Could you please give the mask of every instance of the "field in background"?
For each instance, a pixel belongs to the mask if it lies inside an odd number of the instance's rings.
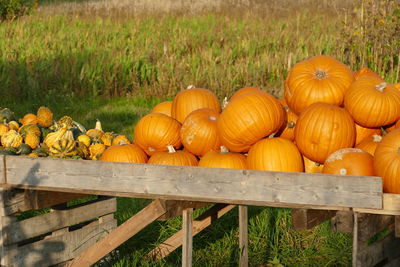
[[[389,82],[399,82],[400,54],[400,1],[364,1],[261,0],[199,1],[111,0],[92,1],[78,0],[42,0],[38,10],[31,16],[0,24],[0,106],[12,108],[19,116],[29,112],[35,112],[40,105],[48,105],[55,113],[57,118],[68,114],[88,128],[93,127],[97,118],[102,121],[104,129],[133,136],[133,125],[157,103],[173,97],[178,91],[190,85],[212,89],[220,99],[245,86],[258,86],[277,96],[282,96],[282,84],[290,67],[302,60],[321,54],[332,55],[355,70],[367,66],[381,74]],[[250,224],[249,228],[250,261],[253,266],[349,266],[351,257],[351,239],[349,235],[331,233],[328,222],[309,231],[296,231],[291,228],[290,210],[272,208],[250,207]],[[194,266],[237,266],[238,252],[237,210],[194,238]],[[157,222],[121,246],[109,261],[114,266],[176,266],[180,264],[180,250],[172,254],[164,261],[154,263],[143,257],[147,252],[180,228],[180,218],[165,222]],[[117,222],[122,223],[144,206],[149,200],[119,198],[118,204]]]

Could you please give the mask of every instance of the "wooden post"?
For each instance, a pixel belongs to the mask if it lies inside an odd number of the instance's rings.
[[[188,208],[183,210],[183,223],[182,227],[183,231],[182,258],[182,267],[191,267],[192,265],[192,261],[193,239],[192,227],[193,221],[193,208]]]
[[[164,207],[160,203],[158,200],[153,200],[150,204],[117,228],[109,233],[109,234],[78,256],[66,266],[71,267],[83,267],[90,266],[95,263],[124,242],[134,235],[161,216],[166,212]]]
[[[353,230],[353,238],[352,257],[352,266],[355,267],[357,266],[358,246],[359,244],[358,241],[358,213],[356,212],[354,212],[353,217],[354,217]]]
[[[239,243],[240,253],[239,266],[242,267],[247,267],[248,265],[248,208],[247,206],[239,205]]]
[[[4,206],[4,187],[0,187],[0,266],[6,266],[5,250],[4,246],[3,229],[3,219],[5,211]],[[0,173],[1,176],[3,174],[1,173]],[[1,161],[0,163],[1,165]],[[1,170],[1,166],[0,168]]]
[[[325,221],[330,219],[335,216],[337,211],[325,210],[303,209],[292,209],[291,214],[292,212],[292,219],[293,227],[298,230],[302,230],[309,229],[322,223]]]
[[[395,236],[398,238],[400,238],[400,215],[396,216],[395,217]]]

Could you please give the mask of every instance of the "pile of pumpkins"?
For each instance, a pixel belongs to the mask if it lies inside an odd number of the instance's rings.
[[[111,132],[103,132],[100,121],[96,122],[95,128],[87,130],[79,123],[75,121],[69,116],[63,116],[57,121],[53,120],[53,112],[48,108],[43,106],[38,109],[36,114],[28,113],[18,120],[15,119],[14,112],[7,108],[0,108],[0,141],[0,155],[24,155],[32,157],[46,157],[82,159],[88,159],[97,160],[106,149],[108,147],[112,145],[129,144],[129,139],[124,135],[116,135]]]
[[[383,192],[400,193],[400,116],[400,84],[388,84],[377,74],[365,67],[354,73],[344,64],[329,56],[316,56],[292,66],[284,83],[284,98],[278,99],[258,87],[241,88],[221,104],[215,94],[208,89],[192,87],[179,92],[172,101],[166,101],[157,105],[135,125],[133,144],[124,136],[117,136],[103,132],[99,124],[93,129],[86,131],[70,118],[63,118],[50,126],[42,121],[53,121],[46,108],[40,108],[33,120],[40,125],[32,130],[22,122],[23,127],[9,121],[0,126],[1,143],[8,148],[11,139],[28,145],[33,150],[30,155],[37,154],[32,134],[42,134],[43,145],[38,149],[45,147],[52,156],[65,157],[76,156],[107,161],[242,169],[294,172],[321,173],[344,175],[371,176],[383,176]],[[53,126],[53,132],[45,135],[42,130]],[[1,127],[9,129],[4,132]]]

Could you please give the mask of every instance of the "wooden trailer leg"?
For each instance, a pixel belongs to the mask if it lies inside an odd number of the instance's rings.
[[[0,266],[6,266],[5,250],[4,246],[3,229],[3,220],[5,213],[4,192],[4,188],[2,187],[0,187]]]
[[[239,205],[239,243],[240,253],[239,266],[242,267],[247,267],[248,265],[248,208],[247,206]]]
[[[67,265],[67,267],[83,267],[90,266],[98,261],[131,237],[161,216],[166,213],[166,210],[159,200],[154,200],[146,207],[132,217],[117,228],[112,231],[106,236],[98,242],[83,252]]]
[[[352,266],[355,267],[357,266],[358,248],[359,244],[358,239],[358,214],[359,213],[355,212],[353,214],[353,238],[352,257]]]
[[[400,238],[400,215],[396,216],[395,217],[395,236],[398,238]]]
[[[188,208],[183,210],[183,220],[182,224],[183,234],[182,255],[182,267],[191,267],[192,265],[192,261],[193,239],[192,227],[193,223],[193,208]]]

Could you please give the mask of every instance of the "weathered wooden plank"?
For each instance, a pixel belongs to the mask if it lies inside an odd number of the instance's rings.
[[[116,220],[112,220],[100,224],[90,225],[63,235],[56,236],[22,246],[13,248],[8,251],[8,257],[11,264],[6,266],[47,266],[66,261],[73,258],[80,253],[96,242],[102,237],[116,227]]]
[[[62,191],[151,198],[159,198],[181,200],[192,200],[208,202],[256,205],[287,204],[369,208],[382,209],[382,180],[378,177],[363,177],[353,176],[351,180],[347,177],[335,175],[275,172],[215,168],[193,167],[90,161],[65,160],[61,159],[17,157],[6,157],[6,167],[7,183],[15,186]]]
[[[358,241],[358,214],[359,213],[355,212],[353,214],[353,237],[352,256],[352,266],[355,267],[359,266],[358,264],[358,260],[359,250],[361,249],[360,245],[361,245]]]
[[[212,204],[210,203],[205,202],[185,201],[165,200],[160,200],[158,201],[162,202],[165,207],[166,211],[166,213],[159,218],[157,219],[160,220],[167,220],[182,215],[184,209],[189,208],[198,209]]]
[[[182,238],[183,236],[182,247],[182,267],[192,267],[192,263],[193,243],[193,234],[192,230],[193,224],[193,208],[188,208],[183,210],[182,219],[182,227],[183,233]]]
[[[324,222],[325,221],[330,219],[335,216],[337,211],[320,210],[302,209],[292,209],[291,211],[292,215],[292,219],[293,227],[296,229],[300,230],[309,229]]]
[[[399,257],[400,257],[400,239],[394,237],[394,233],[390,233],[380,241],[376,242],[369,246],[367,246],[360,250],[356,256],[356,266],[364,267],[365,266],[376,266],[377,264],[381,264],[385,262],[389,262]]]
[[[365,242],[367,241],[375,235],[383,230],[390,225],[394,223],[394,216],[390,215],[367,214],[358,213],[358,242]]]
[[[358,208],[354,208],[354,211],[362,213],[378,214],[395,215],[400,215],[400,194],[392,194],[384,193],[383,196],[383,205],[382,209],[370,209]]]
[[[5,211],[4,202],[5,204],[4,197],[5,191],[3,187],[0,187],[0,266],[6,266],[7,262],[6,261],[6,250],[4,244],[3,231],[4,227],[3,216],[5,215]],[[2,159],[2,157],[1,159],[2,155],[0,158],[0,164]],[[1,172],[0,174],[1,176]]]
[[[395,216],[395,236],[398,238],[400,238],[400,216]]]
[[[248,207],[246,206],[240,205],[239,208],[239,253],[240,251],[239,260],[239,266],[242,267],[248,267]]]
[[[103,200],[98,200],[92,203],[83,205],[65,210],[53,210],[52,212],[13,223],[3,229],[4,233],[5,244],[9,245],[15,243],[31,238],[69,226],[90,220],[106,214],[110,214],[116,211],[116,198],[110,198]]]
[[[235,205],[221,204],[215,204],[214,206],[203,213],[197,218],[193,222],[193,227],[192,232],[194,236],[212,224],[212,223],[220,218],[235,207]],[[183,237],[183,233],[182,229],[173,235],[166,240],[161,244],[150,252],[149,252],[147,256],[152,259],[160,259],[165,257],[171,253],[176,249],[182,245]]]
[[[140,211],[106,236],[95,244],[88,248],[66,266],[73,267],[81,267],[90,266],[95,263],[120,245],[166,212],[165,207],[157,200],[155,200],[146,207]]]
[[[337,211],[336,215],[331,219],[331,223],[332,229],[333,232],[346,233],[353,233],[354,223],[354,219],[353,212],[351,211]]]
[[[1,184],[5,184],[6,182],[6,161],[5,156],[1,155],[0,156],[0,182]]]
[[[26,202],[26,210],[35,209],[41,209],[53,206],[62,203],[89,196],[86,194],[66,193],[50,191],[27,190],[26,190],[25,194]]]

